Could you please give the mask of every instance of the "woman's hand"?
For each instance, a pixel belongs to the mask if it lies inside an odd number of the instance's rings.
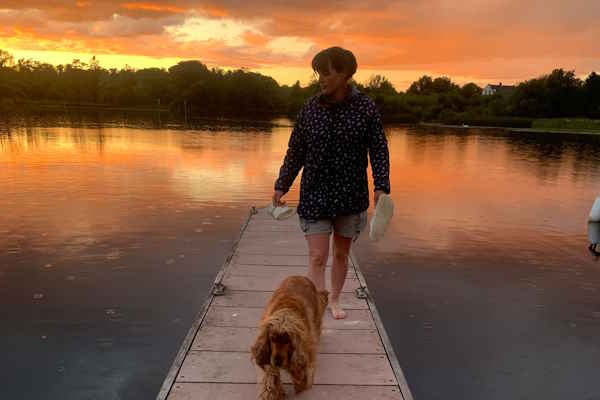
[[[374,193],[374,206],[376,206],[379,198],[381,194],[386,193],[382,190],[376,190]]]
[[[287,204],[286,203],[285,201],[280,200],[281,198],[284,194],[283,192],[279,190],[275,190],[273,194],[272,201],[273,206],[275,207],[283,205]]]

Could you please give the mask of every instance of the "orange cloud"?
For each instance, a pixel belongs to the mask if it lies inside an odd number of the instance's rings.
[[[245,43],[249,45],[259,47],[263,47],[268,41],[268,40],[264,35],[255,33],[248,31],[246,31],[242,36]]]
[[[600,70],[600,47],[596,44],[600,33],[600,2],[573,0],[566,4],[560,0],[535,0],[525,3],[515,0],[485,2],[470,0],[450,3],[446,0],[395,2],[347,0],[343,6],[315,0],[276,2],[264,0],[244,1],[238,0],[200,1],[184,0],[131,1],[106,0],[99,2],[79,0],[74,8],[72,0],[43,1],[39,0],[5,0],[0,11],[0,47],[15,51],[66,50],[97,54],[102,61],[102,54],[121,54],[124,64],[139,57],[197,59],[213,66],[279,71],[274,77],[281,82],[292,83],[297,79],[307,82],[304,76],[291,76],[299,69],[310,71],[310,60],[318,50],[335,44],[351,49],[357,57],[359,66],[357,76],[362,79],[385,70],[399,89],[403,89],[421,74],[448,75],[458,80],[515,82],[545,73],[556,67],[575,69],[577,74],[586,74],[593,70]]]
[[[203,7],[202,10],[209,16],[218,18],[219,17],[225,17],[229,16],[227,9],[216,5],[208,4]]]
[[[142,10],[158,12],[181,13],[185,12],[185,9],[176,6],[156,4],[150,3],[121,3],[121,8],[132,10]]]

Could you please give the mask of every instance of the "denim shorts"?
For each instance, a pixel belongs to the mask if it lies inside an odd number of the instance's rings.
[[[316,234],[330,234],[334,232],[340,236],[350,238],[354,241],[356,241],[367,224],[367,211],[362,211],[364,212],[342,216],[337,216],[332,218],[315,220],[307,220],[299,216],[299,224],[301,229],[305,236]]]

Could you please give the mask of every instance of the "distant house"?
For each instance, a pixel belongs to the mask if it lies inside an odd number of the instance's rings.
[[[507,85],[502,85],[502,83],[497,84],[499,85],[495,85],[489,84],[484,87],[482,91],[482,95],[488,95],[499,94],[503,96],[509,96],[514,92],[515,88],[515,86]]]

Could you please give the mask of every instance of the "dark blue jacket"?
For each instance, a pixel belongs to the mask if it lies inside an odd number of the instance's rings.
[[[390,193],[389,173],[389,155],[387,141],[379,113],[373,100],[353,86],[346,97],[342,102],[332,103],[323,94],[317,94],[306,101],[299,113],[290,137],[286,155],[274,188],[287,193],[301,168],[304,167],[301,180],[298,215],[305,219],[312,220],[362,212],[369,207],[369,199],[367,175],[368,155],[371,161],[374,183],[374,190],[382,190],[386,193]]]

